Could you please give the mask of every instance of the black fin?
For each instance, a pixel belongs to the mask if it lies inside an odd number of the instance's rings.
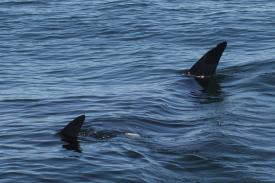
[[[66,140],[72,141],[76,140],[78,135],[85,120],[85,115],[80,115],[82,116],[79,116],[72,121],[61,130],[60,134],[65,138],[66,138]]]
[[[191,75],[198,76],[202,76],[209,77],[215,74],[216,69],[218,65],[220,59],[227,45],[227,42],[225,41],[218,44],[218,45],[210,50],[202,57],[197,61],[187,73]]]

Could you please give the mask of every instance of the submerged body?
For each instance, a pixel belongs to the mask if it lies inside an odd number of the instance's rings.
[[[65,126],[58,134],[60,135],[61,139],[70,144],[63,145],[64,148],[71,150],[75,150],[81,152],[80,149],[78,141],[78,137],[80,136],[87,137],[91,137],[100,140],[108,139],[113,138],[119,136],[124,136],[128,138],[137,138],[141,136],[139,134],[126,132],[107,130],[97,131],[94,129],[87,129],[81,130],[82,126],[85,121],[85,115],[82,115],[77,117]]]
[[[96,139],[101,140],[113,138],[119,136],[124,136],[130,138],[135,138],[140,137],[140,135],[135,133],[125,132],[109,130],[105,130],[97,131],[93,129],[89,129],[87,130],[81,130],[79,134],[79,136],[87,137],[91,137]]]

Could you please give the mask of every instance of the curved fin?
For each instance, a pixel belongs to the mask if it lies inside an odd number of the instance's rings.
[[[209,77],[213,75],[214,75],[220,59],[227,45],[227,42],[225,41],[218,44],[218,45],[210,50],[194,64],[188,72],[188,74],[190,74],[196,76],[204,76]]]
[[[78,135],[85,120],[85,115],[80,115],[82,116],[79,116],[73,120],[61,130],[60,134],[65,138],[69,140],[76,140]]]

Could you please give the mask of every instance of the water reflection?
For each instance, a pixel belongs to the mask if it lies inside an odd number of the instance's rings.
[[[212,96],[217,96],[221,95],[222,91],[220,84],[221,80],[222,79],[216,76],[213,77],[205,79],[196,78],[196,80],[203,88],[203,92],[205,92]],[[204,80],[206,81],[203,81]]]
[[[202,79],[200,78],[195,78],[195,79],[197,82],[202,88],[202,90],[198,91],[193,91],[191,92],[191,96],[195,99],[199,101],[199,103],[203,103],[205,104],[218,102],[222,102],[224,99],[224,97],[222,89],[220,85],[222,77],[215,76],[214,77]]]
[[[64,148],[64,149],[74,151],[80,153],[82,152],[81,149],[79,142],[77,139],[67,138],[62,138],[62,142],[63,141],[67,143],[61,146]]]

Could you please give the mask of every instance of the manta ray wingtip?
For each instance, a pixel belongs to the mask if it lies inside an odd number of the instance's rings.
[[[206,53],[190,68],[188,72],[190,75],[202,77],[210,77],[215,74],[219,61],[224,51],[227,46],[227,41],[223,41],[216,45],[217,46],[211,49]]]
[[[85,115],[81,115],[79,116],[74,119],[69,123],[60,131],[60,135],[66,139],[69,140],[76,140],[78,135],[85,120]]]
[[[222,42],[217,45],[220,45],[227,46],[227,41],[226,40],[222,41]]]
[[[220,42],[219,45],[218,43],[216,47],[223,49],[224,52],[224,50],[227,46],[227,41],[222,41],[224,42]]]

